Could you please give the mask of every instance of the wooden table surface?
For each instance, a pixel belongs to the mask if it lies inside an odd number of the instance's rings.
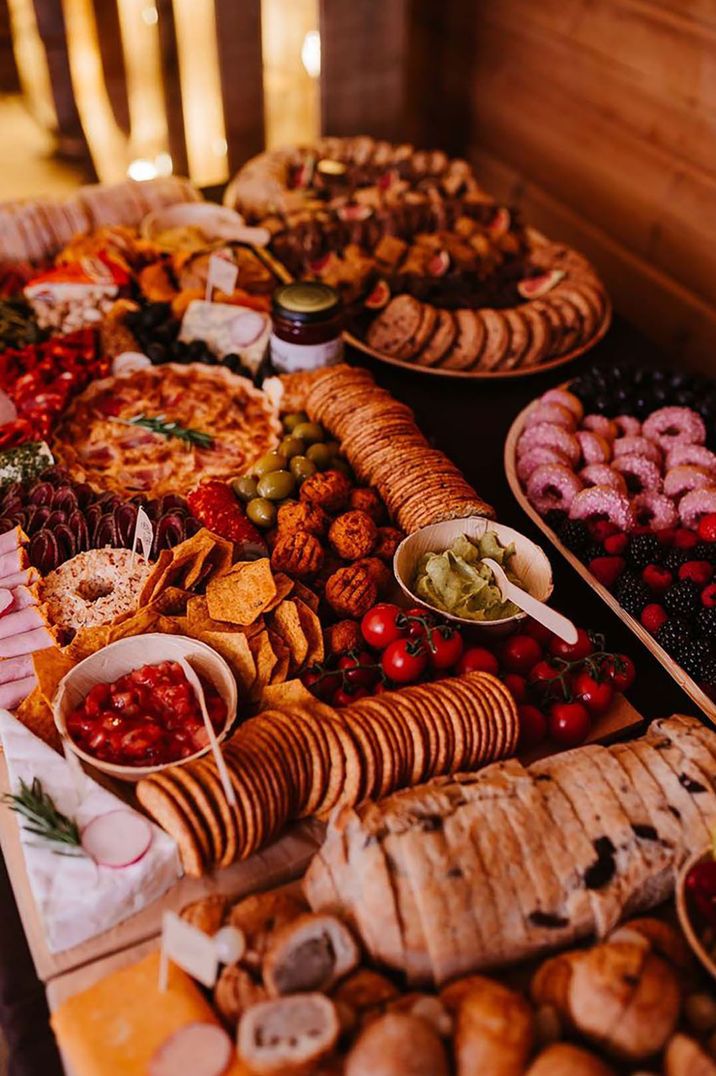
[[[515,503],[504,476],[501,451],[512,419],[531,399],[593,361],[608,364],[637,359],[649,365],[660,362],[653,345],[617,318],[605,341],[577,364],[522,380],[472,382],[426,377],[407,369],[403,371],[360,356],[359,360],[371,369],[379,383],[413,407],[420,427],[462,470],[481,495],[495,506],[500,521],[513,526],[544,545],[544,537]],[[3,924],[0,952],[0,1020],[8,1040],[11,1076],[57,1076],[63,1072],[48,1022],[47,999],[41,977],[49,981],[54,1005],[78,979],[74,972],[117,952],[143,945],[156,931],[158,916],[155,909],[142,914],[125,926],[82,949],[79,954],[50,959],[30,917],[26,924],[33,950],[31,954],[15,902],[5,863],[0,861],[0,918]],[[628,652],[637,663],[637,679],[629,698],[647,720],[675,712],[700,714],[663,668],[566,562],[547,548],[555,572],[555,604],[581,624],[606,634],[609,648]],[[9,827],[0,821],[0,840],[6,860],[10,855],[14,884],[22,886],[22,868],[17,866]],[[191,883],[182,883],[181,902],[189,901]],[[245,893],[250,873],[243,880],[231,879]]]

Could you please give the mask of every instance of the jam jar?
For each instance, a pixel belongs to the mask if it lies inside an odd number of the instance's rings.
[[[343,356],[343,341],[341,336],[343,313],[340,296],[334,288],[319,282],[297,282],[280,286],[274,293],[272,310],[273,328],[270,344],[272,365],[278,372],[291,372],[314,369],[340,362]]]

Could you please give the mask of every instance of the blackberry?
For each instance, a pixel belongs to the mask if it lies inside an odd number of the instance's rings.
[[[704,684],[716,686],[716,658],[712,658],[703,665],[701,675],[701,679]]]
[[[716,640],[716,607],[705,607],[698,612],[695,622],[695,627],[697,635],[708,640]]]
[[[691,558],[691,551],[684,550],[677,547],[672,547],[665,555],[662,562],[664,567],[675,573],[678,572],[678,569]]]
[[[703,639],[696,638],[691,640],[680,654],[678,660],[682,667],[693,679],[698,680],[702,678],[704,669],[707,665],[711,656],[711,648],[708,642]]]
[[[620,577],[615,590],[615,596],[619,603],[629,614],[638,618],[645,605],[650,601],[651,595],[649,587],[637,576],[627,571]]]
[[[696,583],[690,579],[684,579],[675,583],[667,589],[663,596],[662,603],[670,616],[683,616],[688,617],[694,613],[699,602],[700,592]]]
[[[658,563],[663,553],[663,547],[655,535],[643,534],[632,538],[627,551],[627,560],[630,566],[637,569],[644,569],[648,564]]]
[[[691,644],[692,632],[688,623],[679,617],[667,621],[657,631],[655,636],[656,640],[670,656],[679,658],[684,650]]]
[[[716,542],[712,542],[700,541],[690,552],[690,559],[706,561],[716,566]]]
[[[565,521],[568,518],[563,510],[559,509],[550,509],[543,517],[546,524],[558,534]]]
[[[592,559],[606,555],[604,549],[600,543],[589,540],[589,541],[578,554],[581,560],[588,564]]]
[[[570,550],[579,555],[582,553],[590,541],[589,531],[585,523],[581,520],[573,520],[567,519],[563,524],[558,532],[561,542]]]

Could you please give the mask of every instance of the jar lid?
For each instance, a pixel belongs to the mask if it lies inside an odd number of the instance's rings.
[[[322,158],[316,166],[319,173],[331,176],[343,176],[347,171],[347,166],[344,162],[335,160],[330,158]]]
[[[306,323],[322,321],[336,313],[341,303],[340,296],[334,288],[318,282],[299,282],[282,285],[273,294],[273,308],[274,314],[287,316],[293,320]]]

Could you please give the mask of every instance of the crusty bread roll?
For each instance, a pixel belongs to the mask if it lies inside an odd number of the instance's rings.
[[[263,966],[264,981],[269,993],[276,996],[306,991],[325,991],[354,968],[360,960],[359,949],[348,928],[335,916],[306,913],[275,931],[269,942]]]
[[[527,1071],[526,1076],[615,1076],[614,1070],[592,1054],[585,1050],[567,1043],[556,1043],[546,1048],[533,1063]]]
[[[371,1023],[360,1035],[347,1057],[344,1076],[448,1076],[449,1070],[447,1057],[443,1045],[435,1032],[420,1018],[400,1013],[388,1013]]]
[[[699,1046],[695,1041],[685,1035],[679,1033],[674,1036],[669,1043],[664,1056],[664,1076],[716,1076],[716,1064]]]
[[[285,888],[252,895],[240,901],[231,908],[227,922],[243,932],[246,940],[246,951],[244,955],[243,962],[251,966],[258,966],[264,957],[272,932],[291,922],[307,910],[307,906],[298,894]]]
[[[529,1005],[521,995],[492,980],[474,977],[467,991],[459,1001],[454,1045],[457,1076],[470,1076],[477,1073],[488,1073],[492,1076],[522,1076],[533,1047],[534,1035],[533,1013]]]
[[[649,917],[642,917],[630,920],[615,930],[609,937],[609,941],[627,941],[638,944],[640,940],[656,954],[679,970],[686,970],[692,963],[691,955],[683,935],[669,924],[661,920]]]
[[[299,1072],[315,1064],[334,1047],[339,1033],[339,1022],[335,1006],[325,995],[318,993],[307,993],[260,1002],[247,1010],[240,1019],[238,1031],[238,1050],[240,1059],[256,1074],[265,1074]]]
[[[214,1004],[228,1026],[235,1028],[242,1013],[255,1004],[267,998],[267,993],[264,987],[253,978],[249,971],[237,965],[226,965],[222,970],[214,987]]]
[[[389,1003],[402,996],[395,984],[381,974],[366,968],[359,968],[340,982],[330,994],[336,1004],[350,1010],[353,1014],[354,1025],[362,1024],[367,1017],[381,1014]]]
[[[181,918],[208,935],[213,936],[222,927],[228,904],[228,900],[226,896],[217,893],[206,896],[185,906],[181,911]]]

